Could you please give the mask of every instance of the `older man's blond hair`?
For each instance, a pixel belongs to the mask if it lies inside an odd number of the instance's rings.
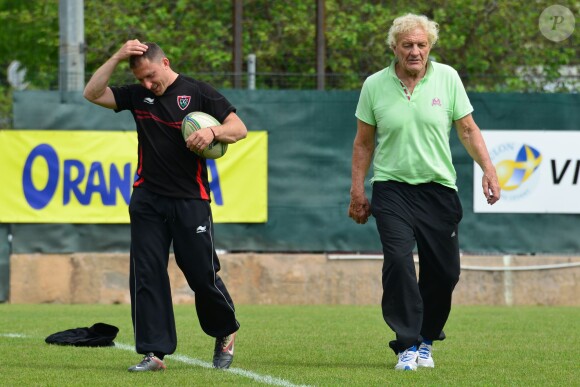
[[[429,45],[434,46],[438,39],[438,35],[439,27],[438,23],[428,19],[426,16],[409,13],[403,16],[401,16],[395,19],[388,33],[387,44],[393,49],[396,47],[397,41],[400,35],[414,30],[417,28],[421,28],[427,33]]]

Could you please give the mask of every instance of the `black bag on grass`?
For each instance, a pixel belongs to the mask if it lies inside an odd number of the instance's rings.
[[[75,328],[66,330],[52,334],[45,339],[45,342],[49,344],[96,347],[114,346],[114,340],[119,330],[117,327],[103,323],[97,323],[90,327]]]

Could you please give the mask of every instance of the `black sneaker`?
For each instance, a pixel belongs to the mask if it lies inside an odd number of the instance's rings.
[[[144,356],[142,361],[138,364],[130,367],[128,370],[130,372],[156,371],[162,371],[166,369],[166,367],[163,361],[155,356],[153,353],[149,353]]]
[[[213,368],[225,369],[229,368],[233,360],[234,354],[234,345],[236,333],[235,332],[227,336],[216,338],[213,361]]]

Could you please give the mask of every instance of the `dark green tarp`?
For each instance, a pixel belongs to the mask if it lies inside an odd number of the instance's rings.
[[[300,252],[335,251],[381,251],[380,243],[373,221],[364,226],[354,224],[346,215],[349,198],[352,144],[356,130],[354,113],[359,92],[322,91],[269,91],[223,90],[250,130],[267,130],[269,134],[268,195],[268,222],[264,224],[216,224],[216,247],[231,251],[287,251]],[[578,253],[580,249],[580,215],[548,214],[474,214],[473,209],[472,161],[453,132],[451,145],[458,176],[458,184],[464,211],[460,240],[462,251],[482,253]],[[580,130],[580,94],[470,94],[476,121],[482,129],[543,130]],[[67,95],[67,104],[58,92],[25,91],[14,94],[14,121],[16,129],[49,129],[134,130],[133,120],[128,112],[116,113],[88,103],[79,93]],[[14,236],[13,252],[129,251],[128,225],[68,225],[16,224],[12,226]]]

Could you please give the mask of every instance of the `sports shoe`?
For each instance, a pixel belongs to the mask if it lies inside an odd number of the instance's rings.
[[[398,357],[398,362],[395,367],[396,370],[407,370],[416,371],[417,367],[417,360],[418,354],[416,346],[413,346],[403,351],[399,352]]]
[[[236,333],[235,332],[227,336],[216,338],[214,351],[213,364],[213,368],[225,369],[229,368],[233,360],[234,354],[234,345]]]
[[[130,367],[127,371],[132,372],[157,371],[162,371],[166,369],[166,367],[163,361],[157,357],[153,353],[149,353],[144,356],[142,361],[138,364]]]
[[[419,367],[423,367],[434,368],[434,361],[432,357],[432,342],[425,342],[425,341],[420,344],[418,351],[418,358],[417,362]]]

